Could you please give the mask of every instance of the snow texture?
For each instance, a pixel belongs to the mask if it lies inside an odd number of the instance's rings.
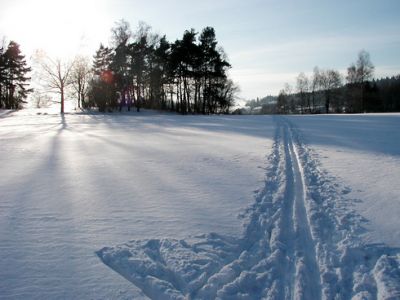
[[[367,244],[361,238],[364,232],[366,220],[352,208],[354,203],[345,197],[349,189],[331,180],[327,173],[321,170],[317,155],[306,145],[298,128],[287,118],[277,117],[273,151],[269,157],[265,185],[256,197],[256,201],[246,212],[246,223],[242,237],[237,238],[211,233],[185,239],[162,239],[138,240],[113,247],[105,247],[97,252],[102,261],[137,286],[151,299],[345,299],[400,299],[400,270],[399,259],[400,249],[379,244]]]
[[[127,113],[99,114],[66,114],[62,116],[43,110],[25,110],[9,114],[0,119],[0,299],[121,299],[146,298],[140,290],[103,264],[94,252],[106,245],[115,245],[134,239],[171,237],[181,239],[187,236],[216,231],[229,235],[240,236],[241,223],[236,216],[252,202],[252,194],[263,182],[266,153],[271,150],[274,128],[272,120],[259,121],[250,117],[239,118],[224,116],[194,116],[186,117],[170,114],[160,114],[148,111]]]
[[[181,116],[147,111],[117,114],[73,113],[62,116],[45,111],[26,110],[0,114],[0,299],[177,299],[181,298],[212,299],[399,299],[400,245],[400,133],[400,115],[294,116],[287,117],[257,116]]]
[[[343,192],[351,199],[357,199],[354,204],[354,208],[369,222],[365,225],[368,230],[366,238],[372,243],[384,243],[393,247],[400,247],[400,226],[399,222],[400,208],[400,133],[398,129],[400,125],[400,114],[360,114],[359,115],[299,116],[294,116],[289,119],[302,131],[305,141],[311,146],[325,170],[329,171],[329,175],[332,180],[345,187]]]

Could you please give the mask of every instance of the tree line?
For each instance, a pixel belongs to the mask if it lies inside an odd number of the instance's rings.
[[[6,47],[4,41],[0,47],[0,109],[20,109],[25,102],[28,95],[33,89],[28,88],[30,79],[27,74],[32,70],[27,65],[24,55],[21,54],[20,45],[14,41],[10,41]]]
[[[339,71],[332,69],[323,70],[315,66],[312,76],[308,77],[302,72],[296,77],[296,85],[294,89],[288,84],[282,89],[277,97],[266,97],[262,99],[252,100],[247,103],[247,107],[251,108],[258,107],[257,113],[299,114],[332,113],[353,113],[376,112],[389,112],[400,111],[400,75],[389,78],[381,79],[377,80],[373,79],[374,70],[374,66],[371,61],[369,53],[364,50],[359,52],[357,61],[349,66],[345,77],[341,75]]]
[[[108,47],[101,44],[94,56],[93,69],[93,77],[88,84],[88,101],[83,105],[90,106],[97,106],[102,111],[116,107],[122,102],[128,99],[134,103],[137,108],[144,107],[154,109],[176,111],[183,114],[192,113],[200,114],[228,113],[233,104],[238,88],[227,76],[227,70],[231,67],[223,50],[218,44],[214,28],[210,27],[204,28],[200,34],[193,29],[184,31],[183,37],[170,44],[165,36],[160,36],[151,32],[150,27],[141,22],[136,32],[132,32],[129,25],[126,21],[120,20],[112,30],[112,45]]]
[[[38,107],[50,100],[48,92],[55,92],[60,95],[61,111],[64,112],[64,101],[66,97],[77,99],[78,107],[87,108],[97,107],[101,111],[112,111],[123,104],[135,105],[138,111],[141,107],[154,109],[175,111],[184,114],[192,113],[201,114],[228,113],[234,102],[238,88],[227,75],[230,65],[222,48],[218,46],[215,31],[212,27],[205,27],[200,34],[193,29],[184,31],[183,37],[170,44],[165,37],[153,33],[148,25],[140,23],[136,31],[132,32],[128,23],[121,19],[112,30],[111,46],[100,45],[91,62],[89,57],[77,56],[71,61],[53,60],[40,50],[36,53],[34,61],[35,78],[44,89],[40,92],[37,88],[32,96]],[[257,113],[277,113],[281,114],[300,113],[341,113],[386,112],[400,111],[400,75],[394,77],[377,80],[373,79],[374,68],[368,52],[363,50],[359,52],[357,61],[348,67],[346,77],[333,69],[322,69],[315,67],[311,76],[301,73],[297,77],[294,89],[287,83],[277,96],[270,96],[248,102],[246,107],[257,108]],[[31,67],[29,67],[18,43],[12,41],[7,44],[3,41],[0,47],[0,109],[20,109],[26,101],[28,94],[34,90],[29,87]]]
[[[61,109],[63,113],[64,101],[65,97],[69,95],[77,100],[78,107],[87,108],[97,107],[101,111],[112,111],[123,105],[135,105],[138,111],[141,107],[153,109],[174,111],[184,114],[193,113],[200,114],[228,113],[234,102],[238,88],[228,76],[227,71],[231,67],[223,50],[218,44],[214,28],[210,27],[204,28],[200,34],[193,29],[184,31],[183,37],[170,44],[165,35],[161,36],[152,32],[151,27],[141,22],[136,30],[132,31],[128,22],[120,19],[111,30],[111,42],[109,46],[101,44],[94,55],[92,63],[88,58],[80,56],[69,62],[51,59],[43,52],[36,52],[34,61],[37,72],[37,79],[47,92],[55,92],[60,94]],[[35,94],[38,104],[43,97],[39,94]]]

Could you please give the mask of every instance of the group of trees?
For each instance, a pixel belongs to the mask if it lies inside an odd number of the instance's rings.
[[[87,103],[88,86],[92,76],[92,69],[91,64],[88,58],[81,56],[76,56],[72,61],[64,61],[60,59],[52,59],[44,51],[37,51],[34,56],[34,61],[36,69],[36,79],[37,83],[43,89],[43,93],[38,92],[38,101],[43,98],[42,94],[54,93],[60,95],[61,113],[64,113],[64,103],[67,96],[69,96],[76,100],[78,108],[82,108],[85,103]]]
[[[65,97],[71,96],[77,100],[77,106],[85,108],[98,107],[100,111],[112,110],[123,102],[132,102],[137,108],[144,107],[154,109],[176,111],[183,114],[192,113],[228,113],[234,102],[238,88],[227,76],[227,70],[231,67],[224,52],[218,45],[214,29],[206,26],[200,34],[193,29],[185,31],[182,38],[170,44],[165,37],[153,33],[148,25],[140,22],[137,31],[132,32],[129,23],[121,19],[112,30],[112,41],[110,46],[100,45],[93,58],[93,63],[87,58],[79,56],[71,61],[50,58],[44,51],[37,51],[33,57],[35,83],[38,88],[32,95],[38,107],[49,101],[48,93],[59,93],[62,114],[64,110]],[[17,43],[11,41],[8,48],[0,47],[0,108],[20,108],[31,89],[27,88],[30,79],[27,75],[31,70],[27,65]]]
[[[20,45],[11,40],[6,48],[4,41],[0,47],[0,108],[7,109],[16,109],[21,108],[28,95],[32,90],[28,88],[30,78],[28,77],[28,73],[32,70],[27,65],[24,55],[21,54]]]
[[[137,32],[132,32],[129,25],[126,21],[120,20],[112,30],[112,44],[109,48],[101,44],[94,57],[93,70],[93,77],[89,85],[89,101],[87,105],[96,105],[102,111],[115,107],[121,99],[128,98],[132,100],[138,108],[142,106],[148,108],[164,110],[173,110],[183,114],[190,113],[226,113],[233,104],[238,87],[227,77],[227,70],[231,67],[222,49],[218,47],[215,32],[212,27],[205,27],[200,35],[193,29],[185,31],[182,38],[172,43],[168,42],[165,36],[160,36],[152,33],[149,26],[140,22]]]
[[[224,52],[218,45],[213,27],[205,27],[199,35],[194,29],[185,31],[182,38],[170,44],[164,36],[154,35],[146,24],[140,23],[136,32],[132,32],[128,23],[122,20],[112,29],[112,45],[108,47],[101,44],[94,57],[93,63],[89,58],[79,56],[69,62],[51,59],[43,52],[37,52],[34,59],[37,82],[44,88],[42,92],[35,91],[34,96],[39,104],[43,101],[49,101],[48,92],[55,92],[60,95],[61,112],[64,112],[64,101],[68,95],[77,100],[78,108],[98,107],[100,111],[112,110],[118,106],[121,101],[131,101],[137,108],[144,107],[154,109],[175,111],[183,114],[192,113],[212,114],[217,113],[228,113],[234,102],[238,88],[227,76],[227,71],[230,67]],[[347,113],[400,111],[400,76],[377,80],[373,79],[374,67],[367,52],[363,50],[359,53],[357,61],[348,67],[346,77],[333,69],[322,70],[315,66],[311,77],[301,72],[296,79],[296,85],[294,89],[287,83],[277,97],[271,96],[247,102],[247,106],[260,113]],[[4,42],[0,46],[0,108],[11,109],[21,108],[32,89],[28,88],[30,79],[28,75],[31,71],[17,43],[12,41],[6,46]]]
[[[44,88],[44,93],[57,93],[60,95],[61,113],[64,113],[64,106],[67,90],[73,82],[72,74],[72,70],[74,66],[74,62],[66,62],[59,59],[54,60],[48,56],[45,52],[41,51],[37,51],[34,58],[35,66],[37,70],[36,75],[37,83],[41,85],[42,88]]]
[[[359,52],[357,61],[349,66],[345,77],[346,83],[343,85],[344,77],[337,71],[332,69],[322,70],[317,67],[314,68],[313,75],[309,78],[304,73],[300,73],[296,79],[296,87],[294,92],[288,84],[280,92],[276,100],[276,106],[265,105],[264,112],[285,114],[290,113],[328,113],[332,112],[339,113],[383,112],[392,111],[398,111],[400,107],[400,94],[399,90],[400,80],[400,76],[389,79],[373,80],[374,66],[372,63],[368,52],[363,50]]]
[[[280,91],[277,100],[277,112],[285,114],[288,113],[306,113],[329,112],[336,107],[338,96],[338,92],[342,84],[342,78],[339,72],[333,69],[322,70],[315,66],[312,78],[308,78],[304,73],[300,73],[296,79],[296,91],[293,91],[289,84],[286,84],[284,89]]]

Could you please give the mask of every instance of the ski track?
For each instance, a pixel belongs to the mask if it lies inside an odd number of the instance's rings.
[[[363,244],[361,237],[365,220],[351,209],[352,201],[343,196],[348,188],[341,187],[322,170],[316,154],[307,147],[299,130],[293,126],[288,118],[276,117],[276,130],[273,151],[269,157],[265,185],[258,193],[254,203],[243,215],[245,222],[242,238],[237,239],[212,233],[181,240],[141,240],[99,250],[97,254],[103,262],[137,286],[149,297],[155,299],[346,299],[400,299],[400,249],[393,249],[380,244]]]

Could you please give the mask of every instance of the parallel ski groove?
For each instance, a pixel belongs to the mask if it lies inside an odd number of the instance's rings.
[[[177,299],[346,299],[392,299],[400,294],[400,283],[396,281],[400,276],[400,250],[377,245],[363,245],[357,237],[362,230],[362,218],[346,207],[341,207],[345,202],[333,183],[318,167],[319,163],[306,146],[299,132],[286,118],[276,117],[277,124],[273,149],[269,161],[264,188],[258,194],[255,202],[247,211],[247,222],[242,239],[235,239],[212,233],[183,241],[173,240],[153,240],[135,241],[113,248],[104,248],[97,253],[104,262],[143,290],[150,298]]]
[[[295,274],[294,299],[319,299],[321,296],[321,284],[319,267],[317,261],[315,247],[315,242],[312,237],[309,220],[305,206],[306,196],[306,186],[304,178],[304,174],[301,166],[296,148],[293,142],[292,133],[290,129],[288,129],[289,133],[288,146],[289,155],[292,163],[292,171],[294,175],[294,190],[295,188],[293,207],[293,214],[295,238],[295,265],[296,269]]]

